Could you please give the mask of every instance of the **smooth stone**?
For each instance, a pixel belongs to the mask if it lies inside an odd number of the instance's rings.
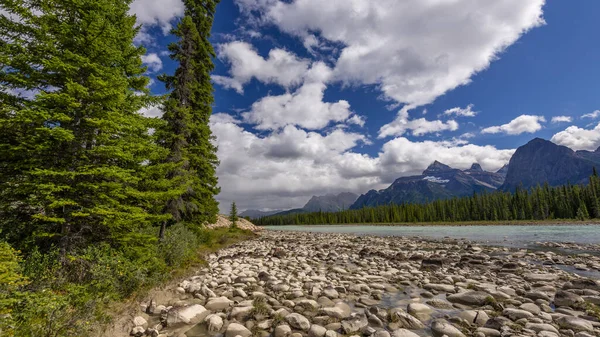
[[[525,310],[512,308],[507,308],[503,310],[503,315],[508,317],[513,320],[516,320],[524,318],[529,319],[527,318],[532,318],[535,316],[530,312]]]
[[[233,301],[230,300],[226,297],[220,297],[212,299],[211,299],[207,302],[205,306],[207,310],[214,311],[221,311],[226,309],[233,305]]]
[[[433,309],[427,305],[420,303],[410,303],[407,308],[407,312],[422,321],[426,321],[430,318],[431,314],[433,311]]]
[[[556,294],[555,293],[554,302],[557,307],[562,306],[567,306],[572,307],[579,304],[584,302],[585,300],[580,296],[571,292],[566,291],[562,290],[558,290]]]
[[[359,314],[354,314],[354,315],[342,321],[341,323],[343,331],[348,335],[359,331],[368,325],[368,321],[365,315]]]
[[[291,335],[292,331],[291,327],[288,325],[283,324],[276,327],[275,328],[273,333],[274,335],[274,337],[287,337]]]
[[[309,337],[324,337],[327,330],[325,327],[315,324],[311,324],[310,328],[308,333]]]
[[[533,303],[523,303],[519,308],[523,310],[525,310],[535,315],[536,315],[540,314],[541,310],[539,306]]]
[[[231,323],[226,327],[225,337],[234,337],[239,336],[244,337],[248,337],[252,336],[252,332],[244,326],[238,323]]]
[[[500,337],[501,335],[500,331],[493,329],[484,327],[480,327],[476,329],[477,334],[478,333],[480,333],[487,337]]]
[[[558,280],[559,275],[555,274],[546,274],[548,273],[543,274],[527,273],[529,274],[524,274],[523,276],[527,281],[532,282],[550,282]]]
[[[167,312],[166,321],[166,326],[171,327],[180,324],[190,325],[194,325],[199,323],[203,321],[210,313],[206,308],[197,304],[193,305],[173,308]]]
[[[550,331],[554,333],[559,334],[559,332],[555,327],[550,324],[540,323],[526,323],[525,328],[532,330],[538,333],[542,331]]]
[[[479,326],[482,326],[486,324],[489,319],[489,317],[486,313],[486,312],[481,310],[477,311],[472,310],[468,310],[460,313],[458,317],[459,317],[465,320],[469,323],[475,324]]]
[[[349,305],[343,302],[337,302],[334,307],[330,307],[322,308],[321,311],[322,312],[327,315],[338,319],[344,319],[348,317],[350,317],[352,311]]]
[[[285,319],[288,323],[288,324],[294,328],[299,329],[304,331],[308,331],[309,330],[311,325],[309,320],[307,318],[300,314],[296,313],[292,313],[285,317]]]
[[[394,312],[394,316],[396,320],[396,322],[398,322],[402,328],[405,328],[411,330],[417,330],[424,329],[425,327],[423,323],[413,316],[403,311],[399,310]]]
[[[592,323],[583,319],[577,317],[571,316],[563,316],[556,319],[556,323],[562,328],[567,329],[571,329],[575,331],[584,331],[593,332],[594,329]]]
[[[411,331],[406,329],[400,328],[401,329],[394,330],[391,335],[393,337],[420,337],[419,335]]]
[[[139,327],[143,327],[144,329],[148,327],[148,323],[146,319],[140,316],[138,316],[134,318],[133,321],[134,326]]]
[[[466,337],[461,331],[445,320],[441,319],[437,319],[432,322],[431,328],[434,337],[440,337],[444,336],[453,337]]]
[[[224,324],[223,320],[220,316],[212,314],[206,317],[206,321],[208,325],[208,330],[212,332],[215,332],[220,331]]]
[[[487,293],[479,291],[467,291],[460,293],[450,295],[446,297],[449,302],[463,304],[468,305],[472,305],[481,306],[485,304],[489,297],[492,297]]]
[[[338,337],[338,333],[336,331],[332,330],[327,330],[325,334],[325,337]]]

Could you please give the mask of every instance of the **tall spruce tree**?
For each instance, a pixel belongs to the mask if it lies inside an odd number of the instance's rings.
[[[132,239],[138,228],[154,221],[145,210],[144,201],[148,197],[139,191],[138,184],[146,163],[156,148],[148,132],[148,119],[137,113],[149,100],[145,70],[140,58],[146,51],[132,44],[137,31],[135,17],[128,15],[130,0],[4,0],[1,7],[9,14],[0,17],[0,83],[3,89],[0,98],[0,210],[2,236],[22,248],[28,245],[46,246],[55,245],[60,247],[63,260],[70,251],[96,241],[108,241],[114,244]]]
[[[162,145],[170,150],[165,162],[172,164],[166,178],[172,183],[172,189],[180,192],[169,199],[165,204],[165,212],[172,216],[172,222],[183,222],[192,228],[201,226],[205,223],[214,221],[218,212],[218,204],[214,197],[220,191],[217,185],[216,168],[217,164],[216,147],[210,142],[213,138],[208,122],[212,112],[213,90],[210,78],[210,73],[214,67],[212,59],[215,55],[212,45],[209,41],[210,33],[218,0],[184,0],[186,14],[172,32],[179,40],[169,46],[171,56],[179,65],[174,75],[164,75],[160,78],[166,85],[170,92],[163,106],[165,127],[158,131]],[[168,222],[164,221],[159,234],[162,239]]]

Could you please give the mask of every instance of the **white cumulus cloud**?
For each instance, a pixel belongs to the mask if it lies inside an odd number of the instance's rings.
[[[600,110],[596,110],[591,113],[588,113],[581,116],[581,118],[586,118],[595,119],[599,117],[600,115]]]
[[[323,102],[326,83],[332,71],[323,62],[315,62],[305,76],[305,83],[293,93],[285,93],[281,95],[263,97],[252,105],[249,111],[242,113],[244,120],[248,123],[255,124],[257,129],[264,130],[271,130],[281,128],[287,125],[296,125],[307,129],[316,130],[324,128],[331,122],[343,122],[350,118],[352,114],[349,103],[343,99],[336,102]],[[349,122],[356,122],[360,125],[361,121],[355,118]]]
[[[474,106],[473,104],[469,104],[467,107],[463,108],[457,107],[446,110],[445,109],[444,115],[448,115],[450,116],[452,115],[464,117],[475,117],[478,112],[472,110]]]
[[[172,27],[171,21],[177,17],[181,17],[184,12],[184,5],[182,0],[134,0],[131,4],[130,9],[130,13],[135,14],[137,18],[137,23],[147,27],[156,25],[160,26],[164,34],[168,34]],[[143,29],[141,33],[143,36],[140,40],[151,39]]]
[[[475,162],[479,162],[487,170],[497,170],[508,162],[514,150],[502,150],[494,147],[460,143],[427,141],[415,142],[403,137],[393,139],[387,142],[376,157],[358,153],[357,147],[369,141],[364,135],[339,129],[323,134],[316,132],[308,132],[291,125],[263,136],[256,135],[243,129],[233,117],[228,117],[223,114],[216,114],[211,117],[211,128],[215,136],[221,163],[217,171],[222,192],[218,197],[224,212],[233,200],[242,209],[257,209],[261,208],[278,209],[302,207],[311,196],[348,191],[363,193],[371,189],[385,188],[398,177],[419,174],[435,159],[457,168],[465,169]]]
[[[141,56],[142,61],[148,68],[151,72],[157,72],[161,70],[163,66],[163,63],[161,59],[158,55],[157,53],[149,53],[151,54],[143,55]]]
[[[285,50],[276,48],[271,50],[267,58],[262,58],[250,43],[236,41],[229,43],[223,44],[218,47],[218,57],[230,64],[230,77],[219,75],[213,75],[212,78],[214,82],[227,88],[235,89],[238,93],[243,93],[243,86],[249,82],[253,77],[264,83],[274,83],[286,88],[289,88],[301,84],[309,68],[310,61],[298,58],[296,55]]]
[[[575,126],[571,126],[563,131],[559,132],[552,137],[551,141],[557,144],[566,146],[574,150],[596,150],[600,145],[600,123],[592,129],[586,129]]]
[[[439,120],[428,120],[424,118],[410,119],[408,111],[406,109],[402,109],[398,114],[395,120],[381,127],[379,131],[379,138],[383,138],[391,136],[399,136],[403,135],[410,130],[413,136],[421,136],[425,134],[443,131],[456,131],[459,127],[457,122],[453,120],[450,120],[446,122]]]
[[[493,134],[500,133],[504,133],[510,135],[518,135],[524,133],[533,133],[542,129],[541,123],[546,122],[545,118],[543,116],[531,115],[521,115],[506,124],[498,126],[493,126],[485,128],[480,132],[485,133]]]
[[[281,30],[302,39],[309,49],[315,45],[315,40],[308,36],[318,32],[322,44],[328,42],[335,48],[341,45],[341,51],[336,61],[335,78],[347,84],[377,84],[387,98],[407,104],[412,107],[428,104],[448,91],[468,83],[474,74],[485,69],[509,46],[528,30],[544,24],[542,8],[546,0],[511,0],[497,1],[455,0],[451,1],[397,0],[332,0],[328,1],[316,0],[236,0],[241,9],[251,17],[250,22],[256,24],[274,24]]]
[[[572,117],[568,116],[553,116],[551,120],[552,123],[568,123],[572,122]]]

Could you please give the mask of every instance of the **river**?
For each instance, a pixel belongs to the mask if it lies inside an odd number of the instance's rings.
[[[466,239],[490,245],[498,245],[519,248],[534,248],[536,242],[565,242],[581,244],[600,244],[600,225],[504,225],[460,226],[389,226],[367,225],[330,225],[304,226],[292,225],[290,226],[266,226],[265,229],[270,230],[349,233],[360,235],[397,236],[416,236],[439,239],[447,237],[458,239]]]

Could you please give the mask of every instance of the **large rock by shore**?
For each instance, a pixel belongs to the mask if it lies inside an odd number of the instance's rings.
[[[535,253],[499,247],[478,246],[466,241],[449,239],[435,241],[416,238],[355,236],[351,235],[264,231],[257,239],[241,243],[208,256],[208,266],[174,287],[171,298],[164,298],[140,304],[143,311],[148,312],[147,320],[139,319],[128,327],[127,333],[146,333],[158,336],[187,336],[264,337],[421,336],[488,336],[577,337],[600,336],[599,308],[600,290],[599,283],[556,268],[546,261],[582,263],[581,258],[540,251]],[[588,266],[600,263],[598,256],[584,256]],[[175,323],[170,317],[184,317]],[[192,310],[194,315],[181,315]]]

